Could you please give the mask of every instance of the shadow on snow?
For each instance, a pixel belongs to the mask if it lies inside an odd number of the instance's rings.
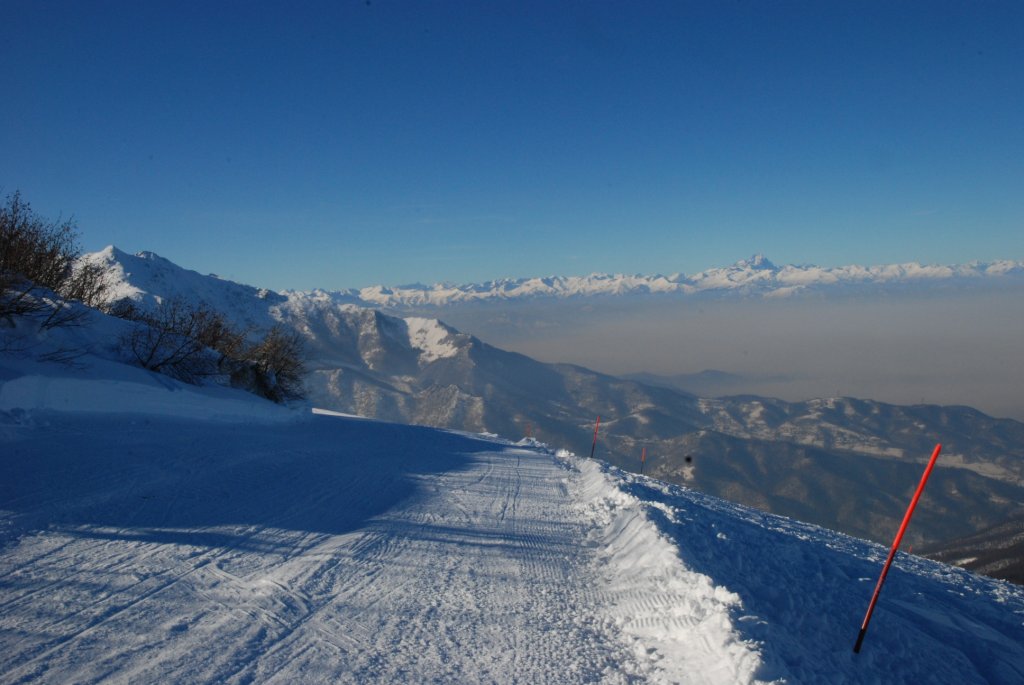
[[[48,416],[49,426],[27,428],[23,439],[8,440],[0,464],[0,509],[8,510],[12,525],[3,535],[5,545],[32,531],[59,530],[76,537],[230,548],[268,553],[289,551],[295,544],[295,535],[274,535],[282,529],[317,534],[341,534],[361,528],[367,521],[412,496],[423,476],[467,468],[474,453],[496,449],[494,443],[426,428],[321,416],[287,425],[233,424],[127,416],[54,415]]]
[[[1024,605],[1019,594],[1004,592],[1006,584],[900,552],[891,569],[860,655],[854,655],[852,648],[888,549],[874,544],[644,478],[626,475],[624,487],[639,499],[666,504],[673,513],[651,506],[648,513],[662,531],[676,542],[685,565],[740,596],[743,607],[733,613],[734,623],[742,638],[760,643],[764,662],[761,679],[789,678],[796,682],[826,682],[839,675],[855,677],[851,682],[1024,682]]]

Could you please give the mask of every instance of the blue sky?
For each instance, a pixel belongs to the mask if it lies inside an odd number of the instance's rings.
[[[113,243],[127,251],[152,250],[189,268],[271,288],[324,288],[595,272],[693,272],[763,252],[777,262],[839,264],[1024,259],[1024,6],[1016,2],[365,2],[63,2],[0,0],[4,26],[0,52],[0,193],[18,190],[44,217],[74,216],[86,250]]]

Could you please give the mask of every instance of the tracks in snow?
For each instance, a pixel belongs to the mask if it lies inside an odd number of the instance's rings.
[[[627,681],[620,666],[631,658],[612,633],[614,629],[578,589],[595,581],[593,550],[582,545],[587,522],[564,515],[571,509],[558,485],[569,474],[547,455],[523,451],[476,454],[469,468],[421,477],[416,497],[379,517],[349,544],[336,547],[312,573],[297,573],[289,584],[322,601],[308,624],[332,646],[310,650],[308,636],[288,638],[238,674],[239,681],[283,682],[296,673],[328,673],[341,682],[536,682]]]
[[[422,453],[393,453],[369,470],[354,447],[340,460],[336,430],[308,434],[302,451],[283,450],[265,434],[169,459],[155,472],[145,470],[149,459],[168,459],[162,451],[125,466],[108,490],[82,499],[124,509],[102,521],[50,526],[8,543],[1,558],[0,679],[7,683],[80,681],[271,683],[310,682],[736,682],[745,671],[719,662],[729,635],[727,615],[702,605],[710,589],[685,576],[671,546],[658,538],[638,507],[631,507],[591,464],[583,472],[548,454],[438,434],[431,439],[454,441],[450,446],[427,445]],[[724,670],[722,678],[703,678],[700,667]],[[678,667],[677,653],[684,653],[697,671]],[[709,642],[701,630],[725,621]],[[362,430],[416,430],[367,424]]]

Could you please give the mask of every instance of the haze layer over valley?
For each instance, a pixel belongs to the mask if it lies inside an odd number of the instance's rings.
[[[761,257],[693,276],[689,288],[676,287],[664,277],[590,276],[589,283],[558,286],[573,279],[519,279],[515,288],[495,284],[394,289],[390,298],[369,287],[359,291],[361,301],[378,303],[391,311],[437,317],[492,344],[547,362],[573,363],[614,375],[628,375],[706,396],[757,394],[797,401],[818,397],[849,396],[903,404],[931,403],[969,405],[992,415],[1024,420],[1024,364],[1019,363],[1020,341],[1024,339],[1024,273],[1017,262],[945,267],[902,265],[825,270],[807,267],[777,267]]]

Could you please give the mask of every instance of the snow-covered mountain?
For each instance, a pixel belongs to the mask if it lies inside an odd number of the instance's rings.
[[[1024,262],[1004,260],[987,263],[976,262],[959,265],[924,265],[913,263],[867,266],[854,265],[830,268],[807,265],[776,266],[763,255],[759,254],[726,267],[713,268],[694,274],[650,275],[594,274],[586,276],[557,276],[492,280],[479,284],[440,283],[431,285],[418,284],[388,287],[379,285],[322,294],[340,302],[388,308],[442,307],[470,303],[504,302],[537,298],[575,298],[655,294],[684,296],[715,295],[752,295],[764,297],[787,297],[801,293],[824,292],[861,292],[874,289],[893,289],[943,285],[957,287],[1024,285]]]
[[[237,391],[189,386],[117,362],[102,340],[120,324],[96,314],[79,329],[36,333],[38,346],[97,343],[73,365],[38,360],[29,350],[0,357],[0,681],[25,684],[66,682],[199,683],[535,682],[556,683],[1016,683],[1024,679],[1024,588],[909,555],[898,554],[860,655],[851,649],[887,548],[697,493],[541,445],[285,408]]]
[[[143,305],[174,297],[206,303],[243,325],[259,329],[281,322],[301,333],[307,345],[309,398],[315,405],[350,414],[515,437],[530,433],[557,447],[588,451],[595,417],[603,416],[597,454],[623,467],[638,470],[641,450],[647,447],[649,474],[719,496],[870,539],[886,540],[898,524],[905,502],[935,441],[946,447],[928,499],[907,542],[938,543],[1001,523],[1024,501],[1024,423],[992,418],[966,407],[904,406],[840,398],[794,403],[752,396],[707,400],[680,391],[613,377],[575,366],[542,363],[492,346],[433,319],[395,316],[339,301],[328,293],[273,293],[188,271],[150,253],[132,255],[110,248],[89,257],[106,267],[113,297],[128,297]]]
[[[240,328],[262,333],[277,323],[287,323],[303,333],[316,369],[325,365],[363,367],[370,371],[385,367],[390,375],[401,375],[423,363],[450,356],[455,352],[447,340],[456,333],[435,320],[412,317],[406,319],[384,316],[371,309],[338,302],[321,291],[277,293],[185,269],[149,251],[132,255],[110,246],[101,251],[85,255],[83,259],[102,268],[106,274],[107,300],[111,302],[127,299],[144,308],[175,299],[194,304],[202,303],[224,314]]]

